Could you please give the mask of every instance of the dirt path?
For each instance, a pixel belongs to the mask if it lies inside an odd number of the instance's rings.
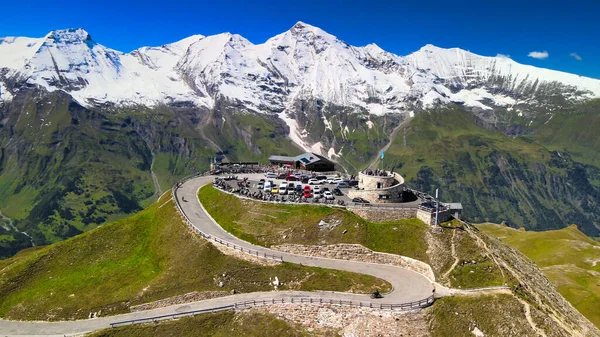
[[[456,230],[454,230],[453,233],[451,240],[451,256],[454,257],[455,261],[454,262],[448,270],[443,274],[442,278],[447,278],[459,262],[460,260],[457,255],[456,253],[455,238],[456,234]]]
[[[367,168],[371,169],[375,169],[376,168],[379,161],[379,157],[381,152],[383,151],[387,151],[390,146],[395,139],[398,132],[404,127],[408,125],[408,123],[413,119],[409,117],[408,118],[401,122],[398,126],[393,129],[389,136],[389,140],[387,144],[377,151],[376,157]]]
[[[515,296],[515,297],[524,307],[525,316],[528,322],[532,328],[538,335],[543,337],[547,337],[544,331],[538,328],[531,316],[531,311],[530,304],[523,300]]]

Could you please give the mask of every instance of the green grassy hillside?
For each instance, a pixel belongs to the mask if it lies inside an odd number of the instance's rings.
[[[47,247],[24,251],[14,257],[0,262],[0,316],[4,318],[32,320],[37,319],[50,320],[87,318],[89,313],[102,311],[102,316],[124,312],[131,306],[196,291],[228,291],[247,292],[273,290],[270,279],[277,276],[283,284],[279,289],[309,290],[333,290],[369,293],[377,289],[390,290],[389,283],[370,276],[283,263],[278,265],[265,267],[224,255],[211,244],[190,231],[179,216],[169,193],[147,209],[131,217],[98,228],[76,237]],[[218,286],[219,281],[223,282],[223,287]]]
[[[600,222],[600,193],[582,165],[565,156],[549,150],[529,138],[508,136],[478,119],[469,112],[457,107],[419,113],[405,129],[401,130],[386,154],[386,166],[395,170],[405,176],[410,186],[434,194],[435,188],[440,187],[443,201],[459,201],[465,206],[464,216],[476,222],[490,221],[495,222],[505,221],[532,229],[557,229],[564,223],[576,223],[588,234],[597,235],[598,229],[594,224]]]
[[[588,237],[582,233],[573,225],[563,229],[540,232],[518,230],[504,226],[491,224],[481,224],[476,226],[485,232],[498,238],[507,244],[517,249],[536,263],[561,294],[576,308],[585,316],[596,325],[600,327],[600,243]]]

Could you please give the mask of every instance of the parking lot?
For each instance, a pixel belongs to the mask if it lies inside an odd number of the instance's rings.
[[[347,195],[348,191],[355,187],[345,188],[338,188],[342,195],[333,195],[334,199],[326,202],[322,192],[321,197],[316,200],[313,196],[306,198],[303,197],[306,186],[310,187],[311,191],[311,195],[314,195],[314,190],[317,186],[322,190],[326,189],[333,193],[336,188],[336,184],[326,183],[315,185],[304,183],[300,181],[287,181],[284,179],[272,178],[268,178],[263,174],[243,174],[238,176],[220,176],[216,178],[220,183],[215,186],[235,193],[239,193],[244,196],[265,201],[294,202],[319,203],[326,203],[332,205],[339,205],[348,206],[353,205],[375,207],[397,207],[408,208],[417,207],[426,200],[420,198],[414,201],[402,203],[354,203]],[[259,189],[261,178],[265,183],[271,181],[277,188],[275,194],[272,187],[267,190],[264,187]],[[289,184],[293,184],[295,190],[280,194],[279,189],[284,182],[286,185],[286,190]],[[296,185],[301,185],[302,193],[296,193]],[[227,187],[219,186],[224,183]]]
[[[244,175],[238,177],[238,180],[225,180],[225,182],[232,188],[236,189],[242,187],[237,183],[240,182],[247,189],[250,196],[259,194],[272,196],[277,201],[289,201],[291,196],[294,202],[299,202],[298,197],[301,195],[305,202],[314,202],[314,192],[316,186],[322,191],[316,199],[321,199],[320,202],[323,202],[324,198],[324,191],[329,191],[333,194],[333,190],[336,189],[336,184],[331,184],[327,183],[312,185],[298,181],[287,181],[283,179],[272,178],[270,179],[263,176],[252,175],[250,176]],[[340,188],[339,191],[343,195],[333,195],[332,203],[338,205],[341,200],[345,206],[351,203],[351,201],[347,195],[347,191],[350,188]],[[264,179],[265,183],[272,182],[272,187],[268,189],[263,188],[259,189],[260,179]],[[304,198],[304,192],[308,185],[311,197]],[[278,191],[283,182],[286,186],[286,190],[284,194]],[[291,191],[287,191],[288,184],[293,184],[295,190]],[[300,184],[302,193],[296,192],[296,186]],[[247,183],[243,184],[243,178],[248,178]],[[276,193],[274,193],[273,187],[276,187]],[[221,178],[228,178],[226,177],[218,177]]]

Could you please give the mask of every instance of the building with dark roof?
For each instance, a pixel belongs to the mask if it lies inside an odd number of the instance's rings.
[[[269,160],[272,165],[285,166],[296,169],[305,169],[303,170],[322,172],[335,170],[335,164],[328,159],[320,155],[311,152],[307,152],[300,155],[293,157],[287,156],[273,155],[269,157]]]

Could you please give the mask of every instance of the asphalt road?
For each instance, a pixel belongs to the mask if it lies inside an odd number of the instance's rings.
[[[24,322],[0,320],[0,336],[47,336],[51,335],[58,336],[79,334],[110,327],[110,323],[127,320],[147,318],[163,315],[169,315],[182,312],[216,307],[233,304],[240,301],[258,299],[274,299],[296,297],[326,298],[361,301],[366,303],[383,304],[397,304],[421,300],[427,298],[432,294],[433,286],[430,280],[418,273],[402,268],[394,266],[343,260],[316,258],[284,253],[251,244],[227,233],[207,214],[198,200],[197,195],[199,188],[213,181],[213,176],[195,178],[184,183],[178,190],[178,199],[185,198],[186,202],[181,202],[182,208],[195,227],[206,233],[235,244],[269,254],[282,256],[284,261],[294,263],[325,268],[344,270],[376,276],[390,282],[393,286],[393,291],[381,299],[370,299],[369,295],[365,295],[333,292],[311,292],[281,291],[239,294],[213,299],[144,311],[84,320],[53,322]],[[253,179],[257,180],[257,175],[248,175]]]

